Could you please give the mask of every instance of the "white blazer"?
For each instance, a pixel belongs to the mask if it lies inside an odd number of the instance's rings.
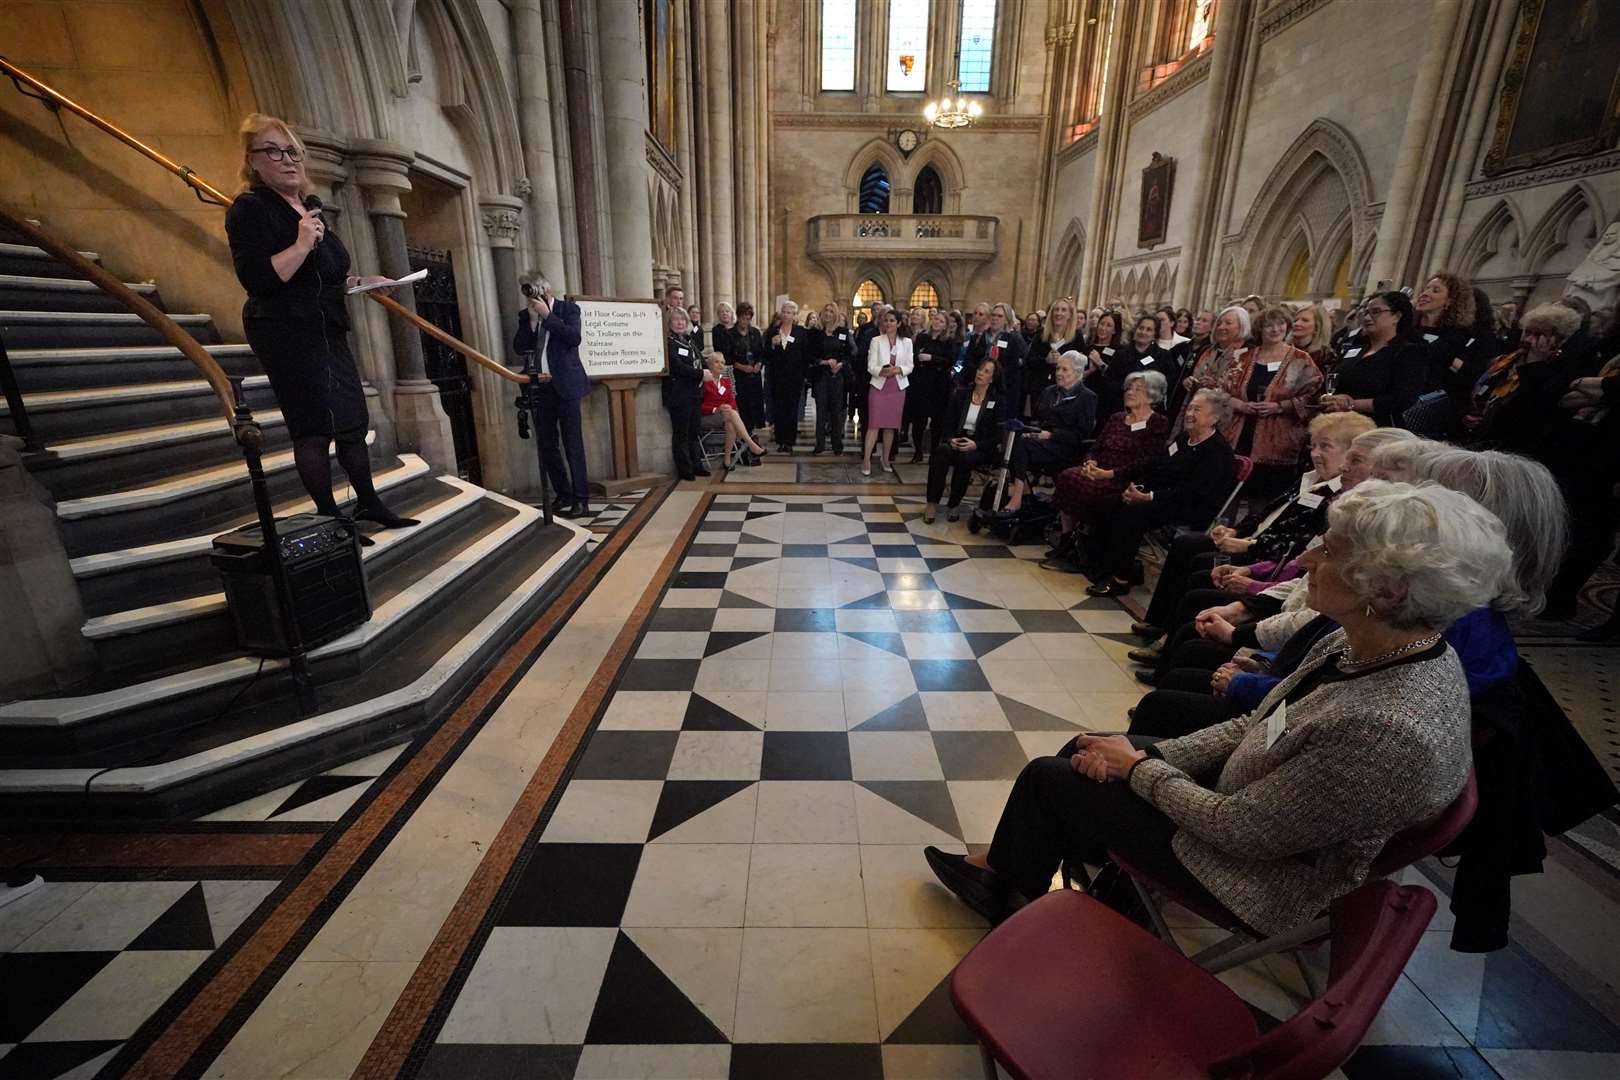
[[[887,378],[878,374],[890,362],[887,338],[881,333],[872,339],[869,347],[868,366],[871,387],[880,390],[884,388]],[[901,370],[897,378],[898,386],[903,390],[909,386],[909,376],[914,366],[911,338],[898,337],[895,344],[893,364]]]

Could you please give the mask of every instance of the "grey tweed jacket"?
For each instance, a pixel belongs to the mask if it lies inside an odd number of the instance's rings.
[[[1177,823],[1171,847],[1190,872],[1247,925],[1266,933],[1282,932],[1320,914],[1332,899],[1361,885],[1383,844],[1397,832],[1434,816],[1459,794],[1471,763],[1469,695],[1460,664],[1450,647],[1438,658],[1388,667],[1347,681],[1324,684],[1287,707],[1287,729],[1268,750],[1266,717],[1294,686],[1345,648],[1345,633],[1338,629],[1316,644],[1296,671],[1274,687],[1251,714],[1156,746],[1163,759],[1146,758],[1131,772],[1131,788]]]

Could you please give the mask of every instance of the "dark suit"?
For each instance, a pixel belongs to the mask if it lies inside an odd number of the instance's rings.
[[[950,474],[950,508],[959,505],[970,483],[974,469],[989,466],[999,460],[1004,420],[996,386],[992,386],[981,407],[972,432],[965,430],[965,420],[973,396],[973,386],[957,388],[939,419],[941,426],[941,440],[935,447],[929,462],[926,502],[937,505],[946,487],[947,474]],[[950,444],[950,439],[963,435],[974,440],[976,447],[970,450],[958,450]]]
[[[779,347],[780,323],[774,323],[764,332],[766,341],[764,358],[771,402],[775,442],[790,451],[797,437],[799,400],[805,385],[806,368],[812,330],[796,324],[789,327],[786,336],[791,339],[783,347]]]
[[[703,395],[703,360],[693,348],[689,338],[670,335],[666,340],[668,372],[662,387],[663,401],[670,414],[672,433],[672,453],[676,475],[690,480],[704,463],[700,443],[701,408]]]
[[[551,484],[559,499],[585,504],[589,494],[585,453],[583,444],[580,402],[592,389],[578,354],[581,337],[581,319],[579,305],[566,299],[553,299],[550,314],[536,328],[527,309],[519,313],[512,346],[515,353],[526,354],[543,348],[542,369],[552,377],[538,388],[538,429],[534,434],[541,448],[543,461]],[[561,436],[561,453],[558,447],[559,431]]]
[[[1002,366],[1001,382],[1002,399],[1006,401],[1009,418],[1022,413],[1023,389],[1023,366],[1026,354],[1026,346],[1021,334],[1016,329],[1008,327],[997,333],[988,332],[971,337],[965,360],[964,369],[959,379],[962,385],[971,385],[978,367],[986,358],[993,358]]]

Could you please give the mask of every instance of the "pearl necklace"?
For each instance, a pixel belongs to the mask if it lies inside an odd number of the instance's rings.
[[[1365,659],[1354,659],[1349,656],[1349,650],[1338,660],[1337,665],[1341,671],[1348,672],[1374,666],[1391,661],[1409,653],[1422,650],[1431,647],[1439,641],[1442,635],[1438,632],[1427,637],[1418,639],[1378,656]]]

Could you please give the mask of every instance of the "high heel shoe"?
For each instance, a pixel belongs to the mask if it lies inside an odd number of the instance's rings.
[[[394,513],[379,501],[357,504],[353,514],[354,519],[370,521],[387,529],[408,528],[421,524],[418,519],[406,518]]]
[[[862,477],[871,477],[871,470],[869,462],[863,462],[860,470]]]

